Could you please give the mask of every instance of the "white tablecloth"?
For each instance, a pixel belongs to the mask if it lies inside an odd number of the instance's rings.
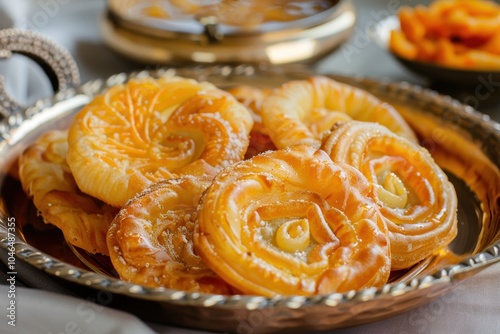
[[[0,29],[12,26],[33,29],[46,35],[66,47],[72,54],[78,63],[83,81],[104,77],[119,72],[143,69],[144,65],[120,57],[105,46],[100,36],[99,21],[105,5],[104,0],[40,0],[36,1],[20,0],[0,0]],[[17,315],[17,327],[9,326],[6,316],[8,286],[0,286],[0,333],[58,333],[62,332],[91,333],[198,333],[202,332],[143,322],[133,315],[92,304],[85,300],[63,294],[49,282],[42,286],[45,290],[18,287],[16,291]],[[363,326],[335,331],[342,334],[355,333],[500,333],[500,263],[459,284],[450,292],[426,305],[395,317]],[[404,69],[382,50],[369,40],[367,34],[373,23],[389,14],[403,3],[415,4],[415,1],[396,1],[388,2],[374,0],[370,1],[355,1],[359,12],[359,21],[355,33],[348,43],[317,64],[316,70],[410,82],[423,85],[428,83]],[[51,94],[39,69],[23,59],[16,58],[0,61],[0,72],[6,79],[9,92],[19,100],[30,103],[37,98]],[[480,106],[482,111],[490,114],[494,120],[500,121],[500,106]],[[24,283],[30,286],[37,279],[34,275],[32,280]]]

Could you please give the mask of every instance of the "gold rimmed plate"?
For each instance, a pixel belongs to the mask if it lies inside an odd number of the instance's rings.
[[[0,246],[8,247],[8,217],[16,217],[18,232],[16,251],[19,259],[46,273],[83,297],[104,293],[109,294],[110,306],[124,309],[148,321],[221,332],[236,332],[253,324],[249,319],[259,318],[259,325],[251,328],[254,333],[287,332],[306,332],[353,326],[386,318],[409,310],[432,300],[454,286],[458,282],[495,263],[500,262],[500,211],[498,204],[500,189],[500,125],[469,107],[434,92],[404,83],[391,83],[358,78],[330,76],[341,81],[360,87],[391,103],[401,112],[440,165],[447,171],[457,190],[459,201],[459,234],[452,244],[409,270],[392,274],[391,282],[379,289],[372,288],[363,290],[308,297],[296,296],[278,296],[271,298],[259,296],[230,296],[195,293],[159,288],[150,288],[122,281],[107,267],[106,258],[98,258],[66,245],[61,233],[35,225],[36,211],[24,194],[15,173],[16,160],[22,150],[46,130],[67,127],[76,113],[97,94],[116,84],[125,82],[132,77],[175,75],[209,81],[222,88],[244,84],[262,87],[275,87],[285,81],[305,78],[315,73],[291,68],[267,68],[242,65],[167,69],[115,75],[105,80],[92,81],[64,94],[39,102],[24,111],[19,118],[1,123],[0,160],[1,175],[0,180]],[[42,236],[53,233],[51,245],[59,245],[50,249]]]

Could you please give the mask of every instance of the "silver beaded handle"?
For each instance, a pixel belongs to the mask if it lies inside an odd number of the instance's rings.
[[[53,88],[54,92],[61,92],[80,84],[80,76],[78,68],[75,61],[69,52],[57,43],[38,33],[31,31],[11,28],[0,30],[0,59],[8,58],[14,53],[23,55],[35,61],[43,70],[49,79]],[[22,115],[26,107],[8,95],[5,89],[4,79],[0,74],[0,123],[6,123],[8,119],[24,119],[24,117],[13,117]],[[10,126],[19,125],[8,122]]]

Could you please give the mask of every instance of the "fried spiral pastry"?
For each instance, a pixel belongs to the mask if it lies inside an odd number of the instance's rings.
[[[386,220],[391,243],[392,269],[403,269],[409,267],[450,243],[457,235],[457,199],[454,187],[426,149],[399,136],[379,124],[352,121],[336,125],[330,134],[324,140],[322,147],[334,161],[345,162],[360,170],[377,189],[376,195],[377,201]]]
[[[244,293],[271,296],[278,294],[287,295],[309,295],[344,291],[372,286],[380,286],[387,281],[390,269],[390,251],[383,218],[371,197],[373,188],[359,172],[345,164],[336,164],[323,152],[305,144],[284,150],[270,151],[231,166],[220,173],[202,197],[198,213],[198,227],[194,237],[195,246],[199,254],[212,269],[227,282]]]
[[[58,227],[63,233],[66,241],[91,253],[99,253],[109,255],[106,243],[106,234],[109,226],[118,211],[117,209],[101,202],[81,192],[78,188],[66,162],[67,147],[67,131],[60,131],[54,130],[44,134],[22,153],[19,159],[19,173],[22,186],[27,195],[32,198],[35,206],[41,214],[45,222]]]
[[[193,249],[192,236],[195,223],[196,211],[201,194],[211,183],[211,177],[184,176],[178,179],[171,179],[157,183],[153,185],[127,203],[120,211],[116,218],[112,223],[108,233],[107,240],[113,265],[122,279],[135,283],[153,287],[163,287],[188,291],[227,294],[231,292],[231,287],[214,274],[203,262]]]
[[[245,155],[245,159],[248,159],[260,153],[270,150],[277,150],[269,135],[272,130],[264,126],[261,115],[262,105],[265,99],[270,95],[271,91],[270,89],[262,89],[247,85],[239,85],[228,90],[237,100],[247,107],[251,114],[254,121],[253,127],[250,133],[250,142],[247,151]]]
[[[174,178],[180,175],[214,175],[223,168],[243,158],[248,145],[248,135],[253,124],[249,111],[229,94],[208,83],[200,83],[193,80],[176,77],[155,79],[151,78],[132,80],[125,84],[112,87],[104,94],[97,97],[77,115],[69,131],[69,150],[67,158],[70,167],[80,188],[85,192],[114,206],[121,207],[132,197],[153,183],[165,179]]]
[[[390,105],[381,101],[374,96],[363,90],[344,84],[323,76],[316,76],[306,80],[289,81],[273,92],[265,101],[262,108],[262,117],[264,125],[272,130],[271,139],[278,148],[284,148],[299,144],[307,144],[319,148],[323,134],[337,122],[353,119],[364,121],[378,122],[386,126],[395,132],[411,140],[416,141],[414,133],[397,111]]]

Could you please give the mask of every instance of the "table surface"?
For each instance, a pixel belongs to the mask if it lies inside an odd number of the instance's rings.
[[[104,0],[43,0],[37,1],[21,0],[15,1],[0,0],[0,29],[14,26],[36,30],[58,42],[69,50],[77,62],[83,82],[98,78],[104,78],[119,72],[127,72],[144,69],[146,66],[120,56],[105,46],[99,30],[99,21],[105,7]],[[461,284],[445,296],[429,304],[392,318],[363,326],[335,331],[335,333],[422,333],[426,332],[439,333],[500,333],[500,323],[498,317],[500,310],[500,263],[461,283]],[[394,81],[404,81],[436,89],[441,92],[469,102],[480,111],[491,116],[493,120],[500,122],[500,104],[491,102],[474,87],[467,91],[457,91],[444,86],[435,87],[426,79],[407,70],[369,38],[369,30],[373,28],[374,23],[394,13],[394,9],[406,4],[413,6],[416,2],[426,4],[430,1],[395,0],[391,1],[372,0],[368,1],[354,0],[358,13],[358,20],[356,28],[349,41],[313,65],[314,71],[363,76]],[[18,99],[29,103],[38,98],[52,93],[48,90],[40,89],[41,85],[36,82],[28,82],[26,88],[13,94]],[[6,77],[9,89],[16,92],[16,81],[8,78],[19,77],[23,60],[13,59],[7,65],[0,62],[0,73]],[[164,333],[203,333],[147,323],[145,328]],[[496,97],[500,96],[500,83],[493,83],[490,96]],[[2,326],[5,319],[0,319],[0,332],[5,333]]]

